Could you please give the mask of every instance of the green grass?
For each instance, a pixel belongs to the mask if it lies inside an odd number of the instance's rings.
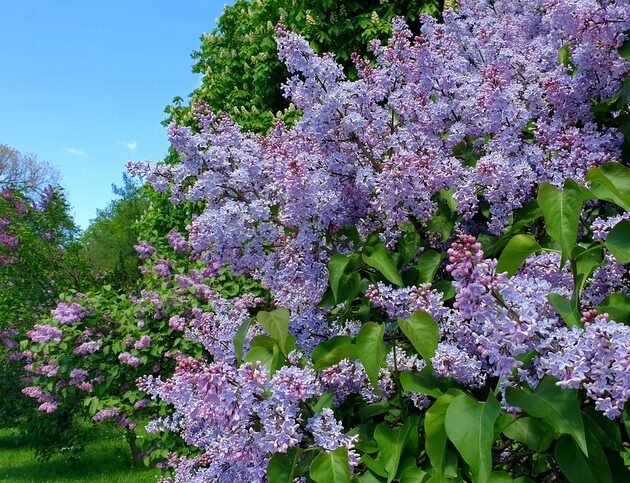
[[[0,482],[30,483],[84,482],[88,483],[133,483],[156,482],[159,475],[158,470],[145,468],[142,464],[134,465],[126,441],[114,430],[104,430],[100,428],[91,433],[91,439],[86,442],[85,451],[78,462],[69,462],[61,456],[56,456],[45,462],[37,461],[32,450],[21,440],[15,430],[0,428]]]

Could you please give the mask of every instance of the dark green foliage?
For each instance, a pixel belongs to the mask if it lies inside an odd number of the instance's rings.
[[[271,125],[275,115],[288,107],[288,102],[282,95],[281,84],[287,79],[288,73],[277,57],[274,35],[275,26],[279,23],[304,36],[318,53],[333,52],[338,60],[347,68],[349,75],[353,75],[350,57],[353,52],[366,53],[368,42],[374,39],[386,39],[391,29],[391,20],[396,16],[402,16],[417,30],[417,20],[422,12],[435,15],[439,13],[440,2],[436,0],[402,0],[383,2],[376,0],[355,0],[340,2],[328,0],[237,0],[234,5],[226,8],[213,33],[203,35],[201,49],[192,55],[196,62],[192,70],[203,75],[202,86],[191,93],[190,104],[200,101],[208,103],[214,111],[227,112],[245,128],[264,133]],[[167,108],[170,120],[190,124],[190,110],[182,98],[175,98],[173,104]]]
[[[98,211],[97,216],[90,224],[82,238],[82,242],[86,248],[89,262],[93,271],[99,275],[103,283],[110,284],[115,288],[121,288],[130,286],[141,276],[138,267],[138,257],[133,247],[138,242],[139,228],[137,223],[149,205],[149,200],[145,190],[132,180],[125,174],[123,178],[123,186],[119,187],[113,185],[112,190],[119,198],[112,201],[107,208]]]

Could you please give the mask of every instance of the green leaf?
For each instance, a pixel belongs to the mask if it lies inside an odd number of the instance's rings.
[[[352,337],[348,336],[335,336],[320,343],[314,347],[311,353],[311,359],[313,363],[316,363],[325,356],[336,347],[344,346],[352,344]]]
[[[623,448],[621,433],[618,422],[607,418],[604,414],[590,406],[583,411],[583,417],[586,428],[598,441],[602,447],[615,451],[621,451]]]
[[[543,419],[560,433],[572,436],[582,451],[588,455],[583,422],[576,390],[563,390],[556,385],[555,380],[549,376],[545,376],[533,391],[508,387],[505,396],[508,404],[522,409],[532,416]]]
[[[361,291],[361,275],[357,272],[353,273],[349,274],[342,277],[340,288],[339,290],[337,303],[346,301],[351,303],[355,298]]]
[[[335,450],[330,452],[323,452],[314,459],[310,467],[310,478],[318,483],[350,483],[350,477],[347,448],[340,447]]]
[[[547,298],[557,312],[557,313],[561,315],[567,326],[571,327],[575,326],[582,327],[583,325],[581,322],[579,312],[575,309],[571,303],[571,301],[559,294],[555,293],[549,293]]]
[[[329,280],[329,284],[336,302],[340,300],[338,296],[341,279],[345,271],[351,260],[350,257],[342,254],[334,254],[328,262]]]
[[[412,466],[406,468],[402,471],[399,479],[400,483],[421,483],[428,474],[419,468]]]
[[[560,245],[562,252],[562,256],[560,266],[564,266],[564,263],[569,256],[576,243],[578,231],[579,219],[582,207],[582,194],[578,185],[573,180],[567,179],[564,184],[564,190],[560,191],[553,186],[547,183],[543,183],[540,188],[538,196],[538,203],[543,213],[547,231],[552,238]]]
[[[391,482],[396,476],[401,457],[406,443],[412,431],[418,431],[418,418],[409,416],[402,427],[392,428],[385,422],[379,424],[374,431],[374,438],[377,442],[380,450],[380,456],[388,475],[388,482]]]
[[[474,482],[485,482],[489,479],[492,468],[492,446],[495,438],[494,427],[495,422],[501,410],[500,406],[493,393],[490,393],[487,400],[483,402],[478,401],[465,394],[458,395],[447,408],[445,419],[445,427],[447,436],[451,440],[466,462],[470,465],[472,472],[472,478]]]
[[[509,438],[524,443],[527,447],[536,452],[541,453],[547,450],[550,446],[554,438],[554,431],[552,427],[543,420],[528,416],[517,418],[502,431]]]
[[[433,280],[441,264],[443,258],[442,254],[434,250],[429,250],[424,252],[418,259],[417,266],[419,272],[418,283],[431,283]]]
[[[398,319],[398,325],[403,333],[410,341],[416,350],[422,357],[425,361],[429,361],[434,355],[438,345],[439,330],[437,325],[431,316],[426,311],[417,311],[406,319]]]
[[[432,287],[443,294],[442,301],[446,301],[451,299],[455,297],[456,293],[455,289],[453,286],[451,281],[447,280],[438,280],[432,284]]]
[[[361,456],[361,460],[367,468],[377,475],[387,479],[388,474],[380,458],[376,459],[372,457],[367,454]]]
[[[311,357],[315,370],[318,371],[335,364],[344,359],[354,360],[358,358],[358,353],[357,346],[351,343],[352,338],[347,336],[336,336],[319,344],[314,348]]]
[[[622,293],[613,293],[605,299],[597,310],[599,314],[608,313],[610,317],[610,319],[620,323],[630,323],[630,298],[626,295]]]
[[[270,337],[264,335],[253,337],[250,347],[245,357],[245,361],[254,363],[259,361],[269,369],[271,374],[281,367],[283,359],[281,352],[276,341]]]
[[[565,67],[569,66],[570,62],[570,48],[569,44],[564,44],[558,51],[557,57],[558,61],[559,64],[565,66]]]
[[[268,483],[293,483],[295,475],[295,469],[301,449],[299,452],[296,448],[291,448],[285,453],[275,453],[269,461],[267,469],[267,477]]]
[[[233,342],[235,349],[235,353],[237,361],[239,365],[242,363],[243,349],[246,336],[253,319],[249,318],[240,325],[239,328],[233,338]]]
[[[256,318],[271,337],[273,337],[278,343],[280,348],[285,355],[289,353],[289,348],[287,344],[288,331],[290,314],[289,310],[285,308],[280,308],[270,312],[262,311],[257,314]]]
[[[518,234],[511,238],[501,254],[498,261],[496,269],[498,273],[504,272],[508,272],[508,276],[513,276],[519,269],[523,261],[533,254],[539,252],[541,248],[532,235],[522,234]]]
[[[571,266],[575,287],[572,299],[574,310],[578,310],[580,297],[587,281],[595,269],[601,266],[604,260],[603,251],[600,244],[596,243],[588,248],[577,246],[574,249],[572,255],[573,260]]]
[[[369,256],[364,253],[362,256],[364,262],[368,265],[376,269],[389,281],[399,286],[403,286],[403,282],[394,260],[383,244],[379,243],[373,249]]]
[[[319,397],[317,401],[312,407],[313,412],[317,413],[321,412],[325,408],[332,408],[334,395],[331,391],[326,391]]]
[[[439,481],[444,477],[446,455],[446,446],[447,436],[444,424],[446,414],[448,407],[455,398],[454,394],[447,393],[438,397],[431,407],[426,412],[424,421],[425,435],[425,450],[430,459],[434,477]]]
[[[586,438],[588,446],[588,457],[577,447],[573,439],[566,437],[562,438],[556,445],[554,451],[554,455],[560,469],[564,475],[568,478],[571,483],[612,483],[612,475],[604,452],[595,438],[588,432]]]
[[[397,250],[400,254],[402,258],[402,264],[405,265],[409,263],[416,255],[420,247],[421,242],[421,238],[411,223],[403,226],[402,230],[403,232],[402,236],[398,239]]]
[[[378,382],[379,373],[386,355],[386,350],[383,338],[385,329],[384,325],[373,322],[368,322],[361,327],[356,339],[356,346],[358,355],[372,384],[379,393]]]
[[[437,377],[432,374],[433,369],[429,364],[419,372],[400,372],[400,381],[402,386],[405,391],[422,393],[437,398],[449,390],[456,387],[456,382],[451,379]]]
[[[618,48],[619,55],[623,58],[627,60],[630,60],[630,41],[626,40],[622,45],[622,46]]]
[[[608,234],[605,241],[606,246],[612,253],[617,260],[618,261],[623,264],[630,263],[630,220],[622,220],[613,227]]]
[[[607,163],[591,170],[587,173],[586,180],[591,182],[590,192],[599,199],[614,203],[621,207],[626,211],[630,211],[630,169],[619,163]]]

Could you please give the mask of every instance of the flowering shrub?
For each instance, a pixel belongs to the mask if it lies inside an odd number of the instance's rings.
[[[261,280],[271,298],[215,302],[212,316],[178,313],[170,321],[204,346],[205,357],[181,356],[171,377],[148,375],[139,379],[139,389],[169,404],[175,412],[155,419],[148,429],[178,432],[192,452],[168,456],[177,481],[441,481],[449,479],[480,481],[545,481],[563,476],[572,481],[621,481],[629,477],[623,456],[627,421],[630,301],[628,294],[630,170],[621,163],[624,138],[613,119],[627,115],[627,98],[617,106],[630,65],[624,58],[630,13],[627,3],[562,0],[523,2],[469,0],[444,13],[444,23],[424,16],[421,35],[414,38],[401,20],[395,20],[389,44],[372,43],[373,63],[355,56],[358,79],[350,82],[331,55],[317,56],[303,38],[277,27],[278,51],[292,76],[284,90],[303,115],[291,128],[280,123],[265,137],[242,131],[237,124],[199,104],[196,111],[197,128],[170,125],[169,134],[182,163],[152,168],[132,163],[130,171],[143,175],[174,202],[206,203],[187,229],[189,254],[211,272],[227,263],[232,271]],[[163,277],[172,272],[166,259],[159,265]],[[620,108],[613,117],[603,114],[604,106]]]
[[[201,356],[201,346],[197,342],[211,346],[215,342],[198,335],[192,321],[189,329],[180,314],[190,314],[195,321],[211,321],[213,308],[220,307],[223,311],[230,303],[218,292],[227,289],[234,295],[248,287],[256,291],[256,283],[229,283],[225,275],[206,271],[171,276],[171,268],[183,273],[186,260],[169,262],[169,274],[162,271],[164,260],[155,257],[156,249],[144,241],[136,247],[139,257],[146,262],[141,268],[145,272],[144,289],[137,297],[115,293],[108,285],[98,291],[65,295],[55,308],[27,333],[28,340],[23,341],[21,356],[27,359],[28,385],[21,391],[24,395],[36,400],[40,411],[49,413],[78,404],[83,405],[94,422],[113,421],[126,430],[133,456],[139,459],[163,459],[168,449],[178,446],[178,438],[152,438],[143,429],[149,416],[168,412],[166,406],[147,399],[147,394],[135,387],[136,378],[150,374],[171,374],[181,352],[197,357]],[[243,303],[257,299],[252,295],[243,297]],[[169,235],[177,249],[179,240]]]
[[[626,141],[629,7],[622,1],[569,0],[495,1],[468,0],[444,12],[443,22],[423,16],[420,36],[414,37],[401,19],[395,19],[389,43],[372,42],[373,61],[354,56],[358,79],[350,81],[332,55],[317,56],[304,39],[280,25],[276,28],[278,52],[291,75],[284,91],[302,115],[292,127],[280,122],[265,136],[247,132],[225,115],[217,115],[201,102],[194,111],[196,127],[171,124],[168,135],[182,162],[150,168],[139,162],[129,166],[174,202],[198,208],[184,235],[178,231],[136,245],[144,276],[142,291],[134,297],[109,290],[69,296],[30,330],[21,350],[31,376],[23,394],[37,401],[41,412],[54,412],[71,401],[82,400],[94,421],[113,421],[128,429],[132,447],[144,435],[137,456],[165,457],[176,481],[362,482],[385,481],[627,481],[630,314],[630,196]]]

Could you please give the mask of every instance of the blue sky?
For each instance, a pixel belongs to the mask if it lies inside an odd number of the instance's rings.
[[[23,152],[34,154],[58,168],[77,222],[84,229],[98,208],[104,208],[112,198],[111,183],[120,184],[127,160],[161,160],[168,147],[165,129],[160,123],[165,117],[163,109],[177,95],[185,98],[199,82],[199,77],[191,73],[192,61],[189,55],[199,47],[201,33],[211,31],[225,4],[224,0],[112,0],[105,2],[78,0],[19,0],[0,3],[0,141]]]

